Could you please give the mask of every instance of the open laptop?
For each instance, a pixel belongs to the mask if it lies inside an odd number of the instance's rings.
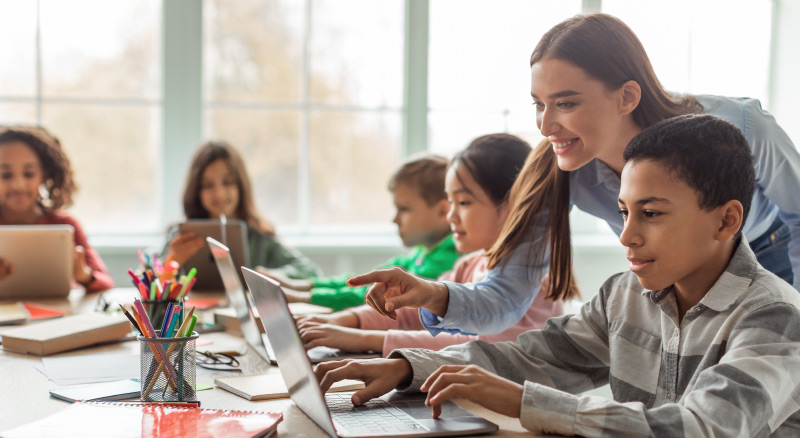
[[[0,300],[44,298],[67,298],[71,288],[73,272],[74,228],[70,225],[28,225],[26,226],[0,226],[0,256],[14,265],[15,272],[0,281]]]
[[[442,405],[442,416],[435,420],[431,418],[431,408],[424,405],[425,394],[403,394],[395,391],[355,408],[350,401],[352,393],[322,394],[293,319],[289,312],[287,303],[279,285],[271,279],[252,270],[242,267],[245,281],[252,294],[267,334],[277,356],[280,371],[293,402],[331,437],[404,437],[411,436],[416,437],[466,435],[494,432],[498,429],[497,425],[457,406],[449,401]],[[373,425],[364,422],[374,421]]]
[[[229,250],[226,246],[209,236],[206,240],[224,286],[230,304],[234,310],[243,335],[249,346],[268,363],[277,364],[277,359],[272,348],[268,337],[259,330],[256,318],[257,311],[252,294],[249,290],[243,287],[238,275],[237,270]],[[378,354],[362,353],[357,354],[344,352],[338,349],[321,346],[310,349],[307,353],[309,360],[314,363],[345,358],[361,358],[378,357]]]
[[[231,256],[236,266],[250,266],[249,248],[247,238],[247,227],[245,221],[234,219],[224,221],[199,219],[200,220],[190,220],[178,225],[180,233],[191,232],[201,237],[211,237],[229,248]],[[224,286],[223,282],[216,268],[214,258],[208,249],[202,248],[186,261],[183,265],[187,271],[193,267],[197,269],[196,280],[193,290],[198,291],[222,291]],[[237,268],[235,275],[241,276]]]

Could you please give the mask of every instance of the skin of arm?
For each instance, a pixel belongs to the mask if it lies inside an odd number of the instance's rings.
[[[319,346],[324,346],[340,349],[344,351],[359,353],[372,351],[377,352],[381,352],[383,348],[386,332],[381,330],[365,330],[328,324],[322,324],[315,322],[306,322],[298,325],[298,330],[307,350]]]

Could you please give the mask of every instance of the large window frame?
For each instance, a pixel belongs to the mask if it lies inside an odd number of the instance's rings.
[[[203,63],[203,2],[198,0],[162,0],[162,99],[116,99],[70,98],[45,99],[49,102],[142,105],[160,104],[162,109],[161,162],[158,178],[160,188],[160,221],[164,224],[181,219],[180,197],[183,184],[183,175],[174,171],[170,163],[187,163],[196,147],[203,139],[203,122],[204,102],[202,81]],[[403,112],[403,135],[401,156],[428,150],[428,56],[429,0],[405,0],[405,34]],[[773,0],[769,95],[762,99],[797,142],[800,129],[787,122],[800,119],[800,111],[790,98],[800,94],[795,78],[799,65],[792,53],[791,42],[800,32],[792,28],[792,17],[800,17],[800,7],[787,0]],[[350,247],[397,246],[397,238],[392,233],[355,240],[350,236],[345,240],[333,236],[315,235],[308,228],[309,188],[308,161],[308,123],[304,123],[300,160],[301,226],[299,232],[287,233],[286,239],[299,246]],[[107,234],[93,233],[92,238],[99,246],[125,248],[159,244],[163,238],[162,229],[149,233],[127,233],[123,231]],[[21,103],[35,103],[37,120],[41,120],[41,61],[37,53],[36,75],[37,91],[35,98],[0,97],[1,102]],[[582,0],[583,13],[602,11],[602,0]],[[591,246],[611,244],[608,240],[588,237],[585,244]],[[304,0],[306,4],[306,24],[310,25],[313,0]],[[304,112],[306,120],[311,107],[306,98]],[[581,245],[582,240],[576,239],[576,245]]]

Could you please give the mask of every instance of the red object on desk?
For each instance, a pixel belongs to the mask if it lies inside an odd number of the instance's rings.
[[[78,402],[53,415],[17,428],[0,433],[4,438],[29,437],[34,436],[43,438],[71,436],[112,438],[123,437],[162,438],[194,437],[201,438],[244,438],[268,436],[270,431],[275,429],[283,417],[279,412],[260,412],[190,408],[180,408],[156,405],[143,405],[119,403],[86,403]]]
[[[55,318],[63,316],[68,312],[55,308],[41,305],[28,302],[23,302],[22,304],[28,314],[29,320],[38,320]]]
[[[221,301],[220,299],[210,298],[190,298],[186,300],[186,306],[195,306],[199,310],[204,310],[215,307],[219,305]]]

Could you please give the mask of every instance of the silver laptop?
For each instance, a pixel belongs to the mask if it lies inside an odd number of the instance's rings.
[[[230,304],[234,310],[244,337],[249,346],[268,363],[277,364],[277,360],[267,336],[260,331],[256,320],[257,311],[252,294],[248,289],[243,287],[238,275],[236,267],[227,247],[211,237],[207,237],[206,240],[223,284]],[[314,363],[345,358],[361,358],[378,357],[378,354],[354,353],[349,353],[333,348],[321,346],[308,350],[308,357]]]
[[[466,435],[494,432],[498,429],[497,425],[457,406],[449,401],[442,405],[442,416],[435,420],[431,418],[431,408],[424,405],[425,394],[402,394],[394,391],[378,399],[374,399],[359,407],[354,407],[350,401],[351,393],[322,394],[293,319],[289,312],[287,303],[279,285],[267,277],[243,267],[244,278],[254,298],[259,314],[278,359],[278,365],[292,401],[331,437],[414,437]]]
[[[50,298],[66,298],[71,290],[73,267],[74,229],[71,225],[29,225],[27,226],[0,226],[0,256],[14,265],[15,272],[0,281],[0,300],[15,299]]]
[[[234,219],[223,221],[218,220],[196,219],[179,224],[180,233],[191,232],[201,237],[211,237],[227,247],[236,266],[250,266],[249,248],[247,238],[247,227],[245,221]],[[183,265],[187,271],[193,267],[197,269],[196,280],[193,290],[198,291],[222,291],[224,286],[221,278],[214,267],[214,258],[207,249],[203,248],[186,261]],[[240,276],[239,269],[235,269],[235,275]]]

